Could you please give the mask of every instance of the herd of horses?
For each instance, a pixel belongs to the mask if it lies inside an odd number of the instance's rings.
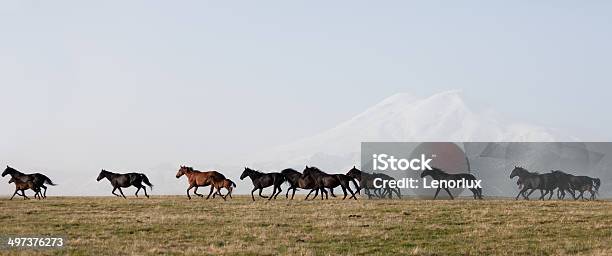
[[[548,201],[552,198],[555,189],[557,189],[557,199],[564,199],[566,195],[566,192],[570,193],[575,200],[580,199],[584,199],[584,193],[588,191],[590,194],[589,200],[595,200],[601,183],[600,179],[587,176],[576,176],[559,170],[555,170],[542,174],[535,172],[531,172],[524,168],[523,167],[515,166],[510,175],[510,178],[518,177],[517,184],[520,190],[515,199],[518,200],[521,195],[524,199],[529,200],[529,196],[535,191],[539,189],[541,194],[539,199],[543,201],[548,194]]]
[[[306,200],[314,193],[313,200],[320,196],[321,200],[329,198],[329,194],[335,198],[334,189],[339,187],[343,190],[344,199],[357,199],[356,195],[363,191],[368,198],[402,198],[400,188],[381,187],[374,186],[375,180],[386,181],[395,180],[391,176],[381,173],[369,173],[361,171],[354,166],[344,174],[340,173],[331,174],[325,172],[314,166],[306,166],[302,172],[290,168],[277,172],[266,173],[246,167],[240,176],[241,181],[248,177],[252,181],[251,199],[255,201],[254,193],[258,190],[258,196],[270,200],[275,199],[283,191],[281,186],[287,182],[289,186],[286,190],[286,198],[294,199],[295,194],[298,189],[309,190]],[[510,178],[518,177],[517,183],[519,191],[515,199],[521,196],[527,200],[534,191],[540,190],[541,194],[539,199],[544,200],[546,195],[551,199],[556,188],[558,199],[564,199],[567,192],[571,194],[574,200],[595,200],[601,183],[600,179],[586,176],[577,176],[557,170],[542,174],[535,172],[531,172],[524,168],[516,166],[511,173]],[[232,197],[232,192],[237,184],[218,171],[200,171],[188,166],[180,166],[175,178],[187,177],[188,186],[186,192],[188,199],[192,198],[190,192],[199,197],[205,197],[197,192],[198,188],[210,186],[210,190],[206,198],[219,196],[224,200]],[[28,199],[24,191],[31,190],[35,192],[34,197],[38,199],[46,198],[47,185],[56,186],[50,179],[42,173],[25,174],[7,165],[1,176],[11,175],[10,183],[15,183],[15,191],[10,199],[17,195]],[[152,190],[153,185],[144,173],[115,173],[102,169],[96,180],[108,179],[113,188],[111,193],[118,197],[126,198],[122,189],[133,186],[137,188],[135,197],[142,188],[145,196],[149,197],[146,186]],[[467,173],[453,174],[447,173],[437,168],[421,172],[421,179],[428,176],[435,180],[477,180],[474,175]],[[475,199],[483,199],[482,188],[469,188]],[[451,199],[455,199],[448,188],[437,188],[434,199],[436,199],[441,189],[445,190]],[[272,187],[272,194],[268,196],[262,194],[264,188]],[[590,197],[584,199],[584,192],[590,192]],[[227,191],[224,195],[222,189]]]

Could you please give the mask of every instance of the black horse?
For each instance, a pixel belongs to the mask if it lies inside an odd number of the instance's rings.
[[[43,188],[44,190],[42,193],[42,198],[46,198],[47,185],[46,187],[45,184],[49,185],[54,186],[56,185],[46,176],[40,173],[26,174],[23,173],[7,165],[6,169],[4,171],[1,176],[4,177],[8,174],[13,178],[16,178],[24,182],[31,181],[35,189],[32,189],[36,191],[40,188]]]
[[[425,170],[421,173],[421,179],[427,176],[431,176],[435,180],[444,180],[451,181],[449,180],[459,181],[463,179],[466,181],[473,181],[477,180],[475,176],[471,174],[467,173],[451,174],[445,172],[437,168],[433,167]],[[473,193],[474,199],[483,199],[482,194],[482,188],[478,187],[472,187],[468,189]],[[447,187],[443,187],[453,201],[454,198],[450,191]],[[441,189],[441,187],[438,187],[434,196],[434,201],[437,197],[437,196]]]
[[[374,182],[375,176],[369,173],[363,172],[355,167],[354,165],[353,168],[349,170],[346,174],[348,176],[358,181],[360,185],[360,189],[363,189],[365,194],[367,195],[370,200],[373,196],[379,197],[384,193],[379,191],[383,190],[381,188],[377,188],[374,186]]]
[[[380,190],[375,190],[375,194],[377,194],[381,198],[388,197],[390,200],[393,196],[393,193],[395,193],[399,199],[400,197],[401,199],[401,193],[400,188],[394,188],[386,187]],[[380,173],[374,173],[372,174],[375,179],[379,178],[384,181],[385,180],[389,181],[391,180],[395,180],[394,178],[386,174]]]
[[[555,175],[558,190],[557,193],[557,198],[560,199],[564,199],[566,195],[566,191],[570,193],[572,196],[572,198],[576,198],[574,191],[574,190],[571,185],[570,180],[571,180],[573,175],[557,170],[555,171],[551,171],[552,174]]]
[[[600,184],[600,180],[586,176],[578,176],[570,175],[569,182],[571,188],[580,193],[578,196],[577,192],[574,198],[576,200],[581,198],[584,199],[584,192],[589,190],[591,197],[588,199],[595,200],[595,196]]]
[[[147,193],[146,188],[142,183],[148,185],[152,191],[153,186],[150,182],[146,175],[142,173],[130,173],[122,174],[110,172],[102,169],[98,176],[96,180],[99,181],[105,178],[108,179],[113,187],[112,194],[116,196],[126,198],[122,191],[121,187],[126,188],[134,185],[137,189],[135,195],[138,198],[138,192],[143,189],[146,197],[149,198],[149,196]],[[121,195],[117,195],[114,191],[118,189]]]
[[[350,187],[348,183],[352,181],[359,190],[359,187],[355,181],[350,177],[346,175],[342,174],[329,174],[322,171],[316,167],[310,167],[306,166],[303,172],[304,176],[305,174],[314,178],[317,185],[323,194],[328,198],[327,193],[325,193],[325,188],[330,189],[332,196],[335,197],[332,189],[338,186],[342,188],[344,194],[343,201],[347,196],[347,190],[350,192],[351,196],[349,199],[356,199],[355,194]]]
[[[511,173],[510,178],[519,177],[517,184],[522,187],[517,195],[515,199],[518,200],[519,196],[523,196],[527,200],[529,200],[529,197],[534,191],[539,189],[541,193],[540,200],[544,200],[544,197],[550,193],[549,198],[550,199],[554,193],[554,189],[558,187],[557,176],[556,174],[550,173],[540,174],[536,172],[530,172],[526,169],[522,167],[515,166]],[[532,189],[529,193],[525,194],[528,189]]]
[[[271,200],[272,198],[276,199],[277,195],[282,191],[281,186],[285,181],[285,176],[282,174],[277,172],[271,173],[263,173],[246,167],[240,177],[241,181],[248,176],[251,180],[254,187],[251,193],[253,202],[255,201],[253,193],[259,189],[259,196]],[[273,186],[273,190],[272,194],[269,198],[266,196],[262,195],[263,188],[270,187],[268,186]]]
[[[287,199],[289,192],[293,189],[291,200],[293,200],[295,193],[297,188],[304,189],[309,189],[311,190],[305,199],[306,201],[312,192],[316,190],[314,198],[312,199],[316,198],[319,192],[319,188],[315,180],[312,176],[305,175],[293,169],[289,168],[280,172],[285,176],[286,181],[291,185],[287,190],[286,197]]]

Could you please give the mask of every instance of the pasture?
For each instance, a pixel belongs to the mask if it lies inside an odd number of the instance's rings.
[[[28,250],[18,249],[3,249],[0,254],[102,255],[147,254],[179,255],[184,253],[193,255],[212,254],[260,254],[313,255],[344,254],[475,255],[612,255],[612,201],[583,202],[559,201],[469,200],[350,200],[304,201],[302,196],[288,202],[282,194],[277,201],[258,200],[252,203],[250,196],[236,196],[224,203],[222,199],[208,200],[197,198],[189,201],[185,196],[153,196],[149,199],[131,197],[126,200],[114,197],[50,197],[46,200],[27,200],[0,198],[0,235],[59,235],[68,237],[67,246],[61,249]]]

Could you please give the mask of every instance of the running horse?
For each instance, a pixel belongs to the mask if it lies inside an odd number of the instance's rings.
[[[15,183],[15,191],[10,200],[12,200],[16,194],[17,195],[22,196],[25,200],[30,198],[25,195],[25,190],[31,189],[36,192],[35,193],[35,198],[40,199],[38,200],[42,199],[41,195],[40,194],[40,188],[34,186],[34,183],[30,180],[26,178],[27,179],[23,179],[23,175],[22,177],[13,177],[9,180],[8,184]],[[21,191],[21,194],[18,193],[18,191]]]
[[[110,172],[102,169],[98,176],[96,180],[99,181],[105,178],[108,179],[113,187],[112,194],[116,196],[126,198],[121,189],[122,187],[125,188],[132,186],[138,187],[134,196],[138,197],[138,192],[143,189],[146,197],[149,198],[149,196],[146,191],[146,187],[141,183],[144,183],[149,186],[152,190],[153,186],[150,182],[146,175],[142,173],[129,173],[123,174]],[[118,189],[121,195],[118,195],[114,192]]]
[[[28,180],[32,182],[35,188],[43,188],[44,190],[42,193],[42,198],[46,198],[47,185],[46,187],[45,184],[49,185],[54,186],[56,185],[48,177],[41,173],[25,174],[7,165],[6,169],[4,171],[1,176],[4,177],[9,174],[12,178],[16,178],[22,181],[27,182]],[[38,189],[34,189],[35,191]]]
[[[219,183],[222,185],[220,187],[214,195],[213,193],[213,197],[214,199],[217,194],[225,199],[228,195],[231,199],[232,197],[232,193],[234,188],[236,188],[236,184],[231,180],[230,179],[226,179],[222,181],[224,182]],[[222,195],[220,192],[220,188],[224,188],[228,191],[226,195]]]
[[[255,201],[254,196],[254,192],[259,189],[259,196],[264,198],[268,198],[268,200],[274,199],[282,192],[281,186],[286,180],[285,176],[281,173],[276,172],[270,173],[265,173],[251,169],[251,168],[246,167],[240,177],[241,181],[248,177],[251,179],[254,187],[251,192],[252,200]],[[272,194],[269,197],[262,195],[263,188],[269,187],[272,186],[273,188]]]
[[[445,172],[438,168],[432,167],[431,169],[427,169],[422,172],[420,176],[422,178],[427,176],[431,176],[433,180],[451,180],[458,181],[464,179],[467,181],[472,181],[477,180],[475,176],[471,174],[467,173],[450,174]],[[483,199],[482,194],[482,188],[479,187],[469,188],[469,189],[473,194],[473,199]],[[443,187],[448,194],[453,201],[454,198],[450,191],[447,187]],[[442,187],[437,187],[435,194],[433,199],[436,199]]]
[[[198,186],[199,187],[211,186],[210,192],[206,198],[208,200],[213,193],[214,189],[217,189],[217,193],[220,194],[220,190],[224,185],[226,178],[224,175],[216,171],[201,171],[195,170],[191,167],[181,166],[176,175],[177,179],[184,175],[187,177],[189,186],[186,191],[189,200],[191,197],[189,192],[193,187],[194,189],[193,193],[198,196],[203,197],[203,195],[197,193]],[[222,198],[225,200],[225,197]]]

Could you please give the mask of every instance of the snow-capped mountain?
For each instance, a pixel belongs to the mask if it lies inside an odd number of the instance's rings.
[[[301,167],[305,164],[321,165],[332,169],[349,167],[359,163],[360,142],[369,141],[476,141],[497,142],[512,141],[516,142],[531,141],[575,141],[575,138],[563,135],[555,130],[539,126],[519,123],[510,123],[489,113],[477,113],[468,108],[461,96],[461,91],[446,91],[424,98],[419,98],[407,93],[396,94],[371,107],[363,112],[331,129],[307,138],[263,152],[253,157],[251,162],[267,168],[276,169],[290,166]]]

